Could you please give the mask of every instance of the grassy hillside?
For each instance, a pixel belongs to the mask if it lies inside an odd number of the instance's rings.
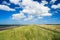
[[[40,26],[42,25],[37,26],[39,25],[29,25],[27,26],[23,26],[19,27],[6,30],[0,31],[0,40],[60,40],[60,32],[54,32],[54,30],[51,31],[50,29],[52,28],[48,28],[48,26],[47,26],[44,28],[41,27],[45,25]],[[58,30],[60,28],[59,26]],[[54,27],[54,26],[53,25],[53,27]],[[46,29],[45,30],[45,28],[46,28]]]

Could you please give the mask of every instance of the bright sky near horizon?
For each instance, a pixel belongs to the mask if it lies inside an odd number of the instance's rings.
[[[60,24],[60,0],[0,0],[0,24]]]

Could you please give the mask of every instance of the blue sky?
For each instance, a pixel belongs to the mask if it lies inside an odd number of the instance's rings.
[[[0,0],[0,24],[60,24],[60,0]]]

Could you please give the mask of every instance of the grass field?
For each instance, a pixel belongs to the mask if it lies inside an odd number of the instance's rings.
[[[60,40],[60,25],[26,25],[28,26],[23,26],[9,29],[1,31],[0,32],[0,40]]]

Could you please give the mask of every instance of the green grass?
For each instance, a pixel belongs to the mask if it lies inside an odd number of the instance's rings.
[[[60,25],[38,25],[41,27],[46,28],[52,30],[59,32],[60,32]]]
[[[43,29],[45,28],[40,28],[40,26],[36,25],[29,25],[27,26],[23,26],[19,27],[6,30],[0,31],[0,40],[60,40],[60,32],[54,32],[49,30]],[[46,26],[46,28],[47,28],[47,27]]]

